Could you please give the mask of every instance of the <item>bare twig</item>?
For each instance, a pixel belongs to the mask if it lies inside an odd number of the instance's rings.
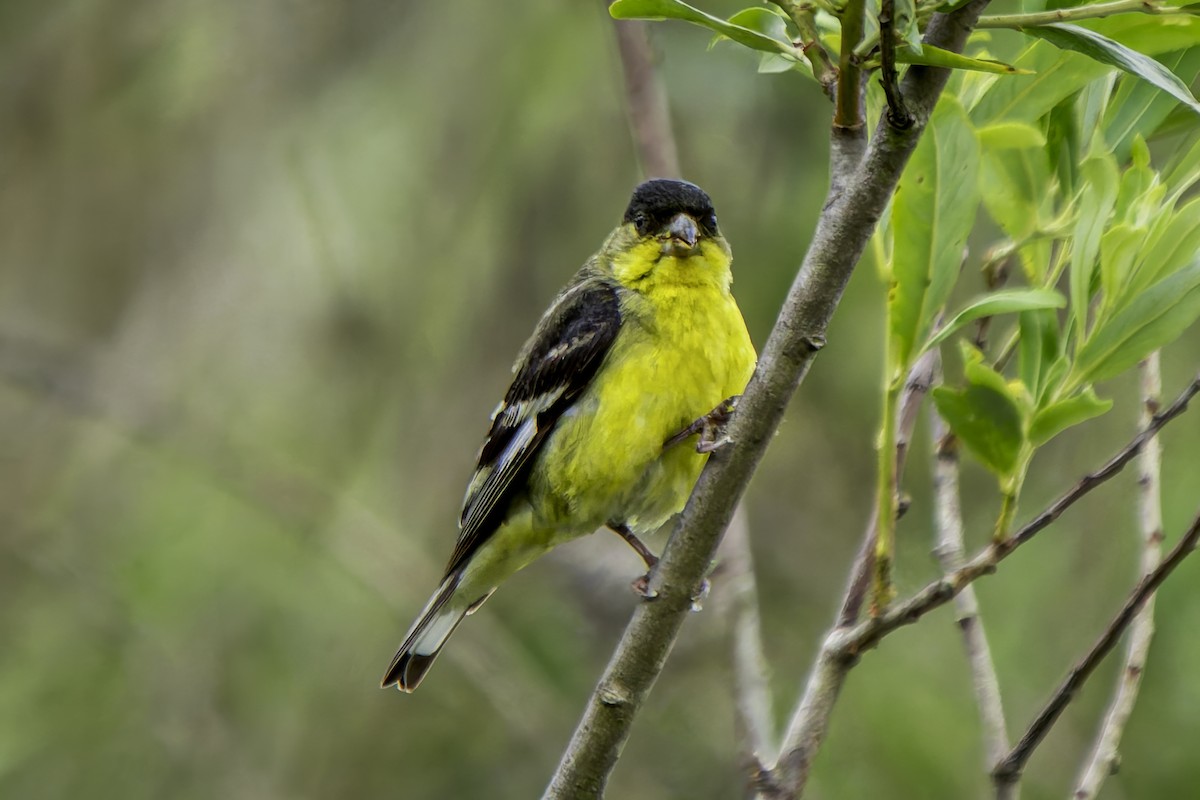
[[[961,632],[982,725],[985,765],[989,769],[1008,751],[1009,745],[998,679],[973,586],[967,586],[955,599],[956,619]],[[933,481],[937,538],[935,553],[944,573],[951,574],[961,568],[965,559],[963,523],[959,493],[959,465],[957,440],[934,409],[930,409],[931,437],[934,447],[934,476]],[[1015,800],[1015,790],[1011,797]]]
[[[1120,672],[1116,689],[1095,744],[1082,772],[1073,796],[1077,800],[1090,800],[1097,795],[1106,778],[1114,771],[1119,759],[1119,747],[1124,729],[1136,702],[1154,629],[1154,597],[1150,594],[1132,622],[1123,668]],[[1139,537],[1141,545],[1140,571],[1143,576],[1149,576],[1161,563],[1162,527],[1160,485],[1161,446],[1157,437],[1149,439],[1138,458],[1139,512]],[[1140,418],[1144,427],[1159,409],[1161,390],[1159,356],[1155,351],[1140,367],[1142,401]]]
[[[1187,8],[1166,6],[1158,0],[1112,0],[1111,2],[1086,5],[1025,14],[1012,14],[980,17],[977,27],[981,29],[1018,29],[1034,26],[1101,18],[1126,13],[1139,13],[1153,15],[1186,14],[1190,13]]]
[[[895,471],[897,484],[901,481],[913,430],[921,404],[932,385],[936,355],[933,350],[922,355],[914,364],[907,377],[897,410],[897,432],[896,436]],[[842,627],[854,624],[859,618],[873,569],[879,504],[876,498],[851,575],[838,617],[837,626]]]
[[[880,0],[880,8],[878,19],[880,34],[881,81],[885,94],[890,122],[898,127],[906,127],[912,124],[912,118],[906,107],[898,85],[895,54],[894,5],[894,0]]]
[[[1077,692],[1107,654],[1114,648],[1123,632],[1133,621],[1147,599],[1195,548],[1200,536],[1200,514],[1198,514],[1179,541],[1162,562],[1139,582],[1122,607],[1087,654],[1073,667],[1011,751],[993,770],[993,780],[998,787],[1017,779],[1031,755]]]
[[[1057,519],[1069,507],[1120,471],[1161,428],[1186,410],[1187,404],[1200,390],[1199,376],[1189,384],[1169,408],[1153,417],[1149,425],[1099,469],[1086,476],[1051,505],[1004,542],[991,544],[954,572],[928,585],[905,601],[893,604],[885,614],[848,627],[837,627],[828,634],[821,647],[801,700],[793,714],[781,748],[781,754],[774,771],[788,777],[778,781],[791,789],[791,793],[777,795],[789,800],[800,796],[814,757],[824,739],[832,710],[848,672],[864,651],[874,647],[886,636],[900,628],[914,623],[926,614],[950,601],[980,576],[994,572],[998,563]]]
[[[672,130],[668,105],[664,86],[655,66],[655,57],[647,22],[628,20],[613,20],[624,78],[628,116],[643,174],[658,177],[677,177],[681,175],[676,145]],[[604,0],[604,7],[609,6],[609,0]]]
[[[863,35],[865,6],[864,0],[848,0],[841,14],[841,45],[839,61],[839,74],[833,123],[834,129],[851,130],[862,130],[865,123],[865,115],[863,111],[862,72],[858,57],[854,51]]]
[[[776,749],[768,667],[762,643],[758,600],[746,513],[739,505],[727,530],[723,544],[729,601],[735,708],[743,765],[753,782],[764,764],[773,759]]]
[[[905,601],[895,604],[881,617],[865,621],[836,635],[832,644],[842,658],[854,659],[864,650],[876,646],[880,640],[898,628],[912,624],[929,612],[951,600],[968,585],[983,575],[993,573],[1000,562],[1055,521],[1069,508],[1085,496],[1121,471],[1141,450],[1145,443],[1167,424],[1185,411],[1189,402],[1200,390],[1200,376],[1186,386],[1172,405],[1152,418],[1151,423],[1097,470],[1085,476],[1050,505],[1003,542],[990,544],[952,574],[929,584]]]

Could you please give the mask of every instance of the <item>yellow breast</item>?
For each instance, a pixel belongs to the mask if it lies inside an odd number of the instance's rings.
[[[567,525],[580,534],[612,520],[626,522],[638,530],[652,529],[682,508],[707,457],[696,453],[692,439],[663,454],[664,441],[732,395],[740,394],[752,373],[756,356],[739,309],[729,292],[729,258],[726,250],[713,246],[688,259],[662,258],[638,280],[621,280],[630,290],[622,298],[622,328],[605,362],[588,389],[548,439],[530,484],[540,498],[533,506],[548,510],[546,524]],[[636,252],[631,255],[629,279],[636,268]]]

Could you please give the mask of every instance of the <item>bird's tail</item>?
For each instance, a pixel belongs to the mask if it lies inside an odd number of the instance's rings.
[[[401,691],[410,693],[416,689],[451,635],[465,616],[473,612],[490,596],[490,592],[474,602],[464,603],[454,595],[459,586],[460,574],[454,573],[445,578],[410,629],[381,682],[381,687],[386,688],[394,684]]]

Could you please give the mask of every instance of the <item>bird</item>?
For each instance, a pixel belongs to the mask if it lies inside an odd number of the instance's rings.
[[[551,303],[515,360],[512,383],[494,412],[463,501],[458,537],[441,582],[406,634],[380,684],[414,692],[462,619],[476,611],[506,579],[557,545],[608,526],[626,540],[652,569],[657,559],[640,540],[682,510],[710,453],[729,442],[722,432],[755,368],[757,357],[742,314],[731,292],[731,248],[720,231],[710,196],[693,182],[655,177],[635,187],[621,222]],[[694,447],[681,446],[691,436],[699,436]],[[646,589],[645,577],[634,588]]]

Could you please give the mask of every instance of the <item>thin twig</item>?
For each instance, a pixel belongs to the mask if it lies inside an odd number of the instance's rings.
[[[862,72],[858,57],[854,51],[863,34],[865,0],[848,0],[841,16],[841,48],[839,60],[839,75],[833,124],[834,129],[861,131],[865,124],[865,116],[863,109]]]
[[[961,632],[982,725],[985,765],[988,770],[1010,749],[998,679],[973,586],[967,586],[955,599],[956,620]],[[959,492],[959,474],[958,441],[935,410],[930,408],[931,436],[934,448],[933,481],[937,537],[935,554],[944,573],[951,574],[960,568],[965,560],[964,529]]]
[[[814,15],[814,7],[809,3],[798,0],[771,0],[792,18],[800,35],[799,47],[811,66],[814,76],[826,94],[831,100],[835,99],[838,76],[838,71],[820,38]]]
[[[864,651],[874,647],[885,637],[900,628],[914,623],[926,614],[950,601],[980,576],[994,572],[998,563],[1053,522],[1072,505],[1120,471],[1161,428],[1186,410],[1187,404],[1200,390],[1199,376],[1189,384],[1169,408],[1153,417],[1149,425],[1099,469],[1089,474],[1007,540],[991,544],[951,574],[931,583],[905,601],[894,604],[882,616],[865,620],[851,627],[837,627],[826,636],[806,685],[805,690],[785,733],[780,757],[772,772],[786,776],[777,782],[790,788],[791,793],[778,796],[790,800],[801,796],[812,762],[828,728],[831,714],[847,674]]]
[[[1152,15],[1189,14],[1184,8],[1159,5],[1155,0],[1113,0],[1113,2],[1101,3],[1070,8],[1063,8],[1035,13],[985,16],[979,19],[977,27],[981,29],[1017,29],[1048,24],[1102,18],[1124,13],[1139,13]]]
[[[937,354],[931,350],[920,357],[914,364],[907,377],[897,410],[897,425],[895,463],[896,483],[900,483],[906,461],[912,434],[921,404],[932,385]],[[851,575],[837,620],[837,626],[842,627],[854,624],[859,617],[873,570],[879,503],[876,498]]]
[[[881,81],[887,102],[889,118],[893,125],[903,128],[912,124],[912,118],[904,103],[903,97],[899,89],[895,55],[894,0],[880,0],[880,10],[878,16],[880,35]]]
[[[842,658],[854,659],[864,650],[876,646],[880,640],[898,628],[912,624],[929,612],[948,602],[968,585],[983,575],[993,573],[1000,562],[1055,521],[1069,508],[1096,488],[1116,475],[1140,452],[1145,443],[1167,424],[1185,411],[1189,402],[1200,390],[1200,376],[1185,387],[1172,405],[1152,418],[1151,423],[1097,470],[1085,476],[1050,505],[1003,542],[990,544],[952,574],[929,584],[905,601],[894,605],[881,617],[863,622],[835,637],[833,644]]]
[[[673,135],[665,89],[655,65],[655,57],[647,22],[629,20],[613,20],[624,78],[627,113],[643,174],[649,177],[677,177],[681,175],[675,139]],[[609,6],[609,0],[604,0],[605,7]]]
[[[763,765],[773,759],[776,749],[768,667],[762,641],[757,590],[745,510],[739,506],[727,530],[723,544],[728,591],[735,708],[743,766],[752,779],[756,779]]]
[[[558,798],[586,799],[600,797],[632,727],[632,723],[662,669],[731,516],[795,392],[824,342],[825,333],[852,272],[892,194],[950,73],[942,68],[915,66],[907,71],[901,87],[919,122],[905,131],[881,122],[864,153],[860,140],[843,152],[863,152],[862,158],[824,207],[803,262],[727,432],[733,444],[713,453],[675,527],[649,585],[656,599],[639,604],[579,722],[544,795],[547,800]],[[974,23],[989,0],[972,0],[949,14],[936,14],[928,24],[925,42],[959,53]],[[843,143],[864,137],[861,129],[842,137]],[[836,148],[831,144],[831,173]]]
[[[1090,800],[1096,796],[1107,777],[1114,772],[1119,760],[1119,747],[1124,729],[1136,703],[1154,628],[1154,598],[1151,594],[1131,624],[1125,659],[1114,694],[1093,749],[1083,769],[1073,796],[1077,800]],[[1138,458],[1140,569],[1142,577],[1151,574],[1161,563],[1162,526],[1160,484],[1161,446],[1157,437],[1149,439]],[[1139,366],[1142,400],[1140,417],[1142,426],[1158,411],[1161,392],[1159,355],[1156,351]]]
[[[1011,751],[993,770],[993,779],[998,787],[1018,778],[1029,758],[1074,696],[1105,656],[1114,648],[1123,632],[1133,621],[1145,602],[1161,584],[1195,548],[1200,536],[1200,512],[1167,557],[1152,572],[1142,579],[1090,650],[1070,671]]]

